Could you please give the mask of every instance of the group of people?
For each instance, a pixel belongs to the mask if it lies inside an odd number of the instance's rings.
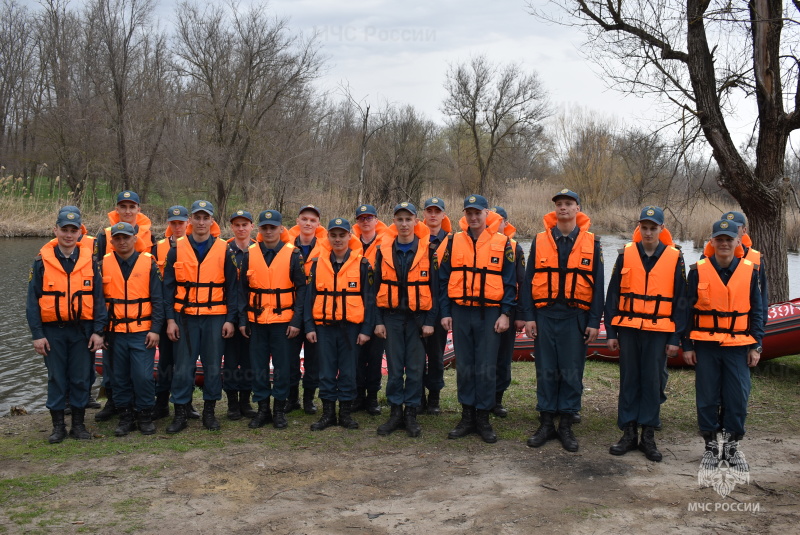
[[[750,245],[744,214],[730,211],[715,223],[704,257],[686,273],[683,258],[664,225],[663,209],[653,206],[643,208],[631,241],[620,251],[605,295],[603,254],[577,193],[565,188],[553,196],[554,210],[543,217],[545,229],[534,237],[527,264],[506,211],[476,193],[463,200],[463,216],[454,229],[441,198],[426,199],[420,213],[409,201],[395,205],[390,226],[380,221],[375,207],[366,203],[355,210],[355,224],[339,216],[323,227],[319,208],[310,204],[299,209],[295,226],[286,229],[280,211],[264,210],[255,218],[246,210],[236,210],[229,218],[233,238],[222,240],[212,204],[204,200],[168,209],[165,239],[154,242],[136,192],[121,191],[107,227],[94,239],[86,233],[78,207],[66,206],[56,215],[55,238],[41,249],[30,274],[27,313],[36,352],[44,356],[48,372],[47,405],[53,420],[52,444],[66,439],[65,409],[71,409],[70,437],[90,439],[84,420],[94,376],[94,353],[102,348],[107,403],[95,419],[120,418],[114,434],[155,433],[154,421],[174,413],[166,433],[178,433],[197,417],[208,430],[220,430],[215,404],[226,393],[228,419],[250,418],[249,427],[286,428],[290,411],[317,412],[316,391],[322,402],[321,418],[310,426],[314,432],[335,425],[356,430],[355,411],[380,415],[381,366],[386,353],[389,418],[376,429],[381,436],[403,428],[411,438],[421,435],[417,414],[439,414],[445,343],[450,330],[457,358],[457,394],[462,416],[447,437],[456,439],[475,433],[489,444],[497,441],[490,417],[507,417],[502,397],[510,385],[515,333],[522,330],[535,341],[536,395],[541,424],[526,444],[537,448],[556,437],[568,452],[580,448],[572,427],[580,418],[586,345],[596,340],[604,315],[608,348],[620,353],[618,424],[624,435],[609,451],[618,456],[639,448],[650,461],[662,460],[654,439],[667,380],[666,360],[682,347],[685,361],[696,366],[698,423],[706,444],[704,464],[721,458],[744,464],[737,442],[743,437],[750,382],[748,367],[758,363],[768,296],[760,254]],[[198,356],[204,369],[202,414],[191,405]],[[156,346],[160,349],[157,378],[152,380]],[[719,431],[726,433],[723,453],[716,440]]]

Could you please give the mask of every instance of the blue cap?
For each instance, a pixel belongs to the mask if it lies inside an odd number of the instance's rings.
[[[200,211],[204,211],[213,216],[213,206],[210,202],[203,200],[194,201],[191,207],[191,213],[193,214]]]
[[[345,219],[341,218],[330,219],[327,229],[329,231],[335,229],[342,229],[348,232],[351,232],[351,225],[349,221]]]
[[[743,213],[736,211],[727,212],[721,216],[721,220],[726,220],[731,221],[735,223],[740,226],[747,226],[747,221],[746,217]]]
[[[464,209],[472,208],[479,209],[488,209],[488,200],[484,197],[480,195],[472,195],[464,198]]]
[[[564,188],[555,195],[552,199],[553,203],[559,198],[564,197],[571,198],[576,201],[577,204],[580,204],[580,199],[578,194],[566,188]]]
[[[132,191],[126,190],[119,193],[117,197],[117,203],[125,201],[130,201],[140,205],[140,200],[138,194]]]
[[[402,202],[394,207],[393,214],[397,214],[398,211],[405,210],[409,212],[416,217],[417,213],[416,207],[412,204],[408,202]]]
[[[505,220],[507,220],[508,216],[507,212],[504,208],[499,206],[495,206],[493,210]]]
[[[298,215],[303,212],[306,211],[312,211],[316,213],[318,217],[321,217],[321,211],[315,205],[311,204],[308,204],[302,207],[301,207],[299,211],[298,210]]]
[[[445,211],[445,203],[441,198],[433,197],[424,201],[423,210],[433,206],[440,208],[443,211]]]
[[[167,211],[167,222],[174,221],[188,221],[188,210],[184,206],[176,205],[171,207]]]
[[[232,221],[237,218],[244,218],[248,220],[252,223],[254,221],[252,215],[249,211],[243,210],[237,210],[230,215],[229,221],[233,222]]]
[[[659,225],[664,225],[664,214],[662,209],[656,206],[647,206],[642,209],[640,216],[639,221],[650,221]]]
[[[76,228],[80,228],[82,224],[81,214],[77,212],[71,211],[60,211],[57,217],[56,225],[60,228],[65,226],[72,225],[76,227]]]
[[[258,223],[259,227],[266,225],[278,226],[282,225],[282,214],[275,210],[264,210],[259,214]]]
[[[59,210],[59,214],[63,212],[72,212],[76,213],[80,215],[81,213],[79,207],[72,205],[68,205],[63,207]]]
[[[739,225],[731,221],[725,220],[721,220],[713,223],[712,234],[712,238],[722,235],[731,237],[732,238],[738,238],[738,231]]]
[[[366,215],[372,215],[377,217],[377,212],[376,208],[372,205],[368,204],[364,204],[359,206],[356,210],[356,219],[361,216]]]
[[[132,225],[128,223],[124,222],[120,222],[115,224],[111,228],[111,235],[112,237],[119,234],[123,234],[131,236],[137,235]]]

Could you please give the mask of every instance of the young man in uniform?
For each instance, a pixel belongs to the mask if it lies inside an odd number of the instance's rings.
[[[421,430],[416,418],[423,391],[423,370],[425,366],[425,349],[423,340],[433,334],[438,312],[438,290],[435,253],[429,246],[430,233],[428,228],[417,220],[416,208],[411,203],[403,202],[394,208],[393,224],[384,232],[380,249],[377,254],[375,273],[377,292],[377,318],[374,332],[377,337],[385,339],[388,370],[386,393],[391,409],[389,420],[377,428],[377,434],[384,436],[404,426],[409,437],[419,437]]]
[[[50,411],[54,430],[47,440],[51,443],[61,443],[67,435],[64,417],[67,392],[72,410],[70,436],[80,440],[90,440],[92,435],[85,428],[85,409],[89,398],[91,369],[94,365],[94,353],[103,346],[103,337],[107,316],[102,290],[102,280],[92,256],[93,251],[78,240],[81,234],[81,214],[73,211],[63,211],[58,214],[54,231],[56,243],[50,242],[43,247],[33,264],[29,279],[26,312],[35,351],[43,356],[48,373],[48,390],[46,406]]]
[[[489,414],[495,405],[496,379],[496,366],[501,334],[509,329],[511,311],[516,305],[516,278],[513,249],[508,238],[498,231],[503,217],[488,210],[488,201],[480,195],[470,195],[464,201],[464,216],[460,222],[461,231],[454,234],[444,250],[440,268],[440,288],[441,324],[445,330],[453,329],[453,341],[457,359],[457,383],[458,399],[462,406],[462,417],[456,427],[448,434],[448,438],[455,439],[477,432],[486,443],[493,443],[498,440],[489,420]]]
[[[748,232],[747,219],[743,213],[736,211],[731,211],[722,215],[721,220],[732,221],[738,225],[738,232],[741,246],[743,250],[743,257],[753,263],[758,273],[759,286],[761,295],[762,307],[762,315],[766,326],[768,316],[769,304],[769,298],[765,266],[763,257],[760,251],[753,248],[751,239]]]
[[[233,335],[238,303],[237,270],[227,253],[226,241],[212,236],[213,218],[213,204],[204,200],[197,200],[191,206],[191,234],[177,240],[176,247],[168,252],[164,275],[164,296],[168,338],[175,343],[175,366],[171,390],[175,413],[173,421],[167,428],[167,433],[178,433],[187,426],[187,408],[193,396],[195,362],[199,354],[204,373],[202,424],[209,430],[220,430],[220,425],[215,414],[216,401],[221,400],[222,384],[220,371],[225,339]]]
[[[384,339],[373,336],[360,348],[357,371],[357,396],[353,404],[353,411],[365,410],[369,415],[381,415],[381,408],[378,402],[378,393],[381,387],[383,357],[386,345]],[[383,234],[388,227],[378,219],[375,207],[369,204],[362,204],[356,210],[356,225],[353,230],[353,235],[360,240],[363,251],[363,255],[369,262],[370,266],[375,266],[377,255]]]
[[[250,358],[250,340],[237,329],[231,338],[226,339],[222,375],[223,387],[226,394],[228,404],[227,417],[231,420],[238,420],[243,417],[252,418],[256,416],[256,412],[250,404],[250,399],[252,391],[252,370]],[[229,222],[235,236],[227,240],[228,248],[228,254],[237,268],[240,281],[243,275],[242,268],[243,262],[249,247],[255,243],[251,236],[254,227],[252,214],[245,210],[237,210],[230,215]],[[238,324],[246,323],[245,318],[239,318]]]
[[[317,413],[317,407],[314,403],[315,393],[319,386],[319,364],[316,344],[312,344],[306,340],[303,323],[301,323],[301,332],[295,339],[294,348],[290,363],[291,367],[289,398],[287,404],[287,412],[299,409],[299,384],[301,376],[300,363],[300,353],[303,352],[303,372],[302,376],[303,390],[303,401],[302,408],[306,414],[313,414]],[[316,257],[315,250],[318,239],[325,238],[327,232],[320,224],[321,211],[315,205],[309,204],[300,208],[295,225],[288,232],[293,244],[300,250],[303,259],[306,276],[310,271],[312,258]]]
[[[608,450],[613,455],[622,455],[638,447],[650,461],[661,462],[662,455],[657,448],[654,437],[655,429],[660,426],[661,386],[661,374],[668,358],[677,355],[687,319],[685,266],[680,251],[672,245],[668,232],[664,233],[664,215],[661,207],[647,206],[641,212],[634,240],[621,249],[612,273],[605,303],[605,319],[607,335],[607,347],[612,351],[619,351],[620,383],[617,426],[624,432],[622,438]],[[641,426],[641,440],[637,433]]]
[[[290,385],[290,362],[295,346],[294,340],[301,331],[306,288],[306,277],[300,250],[292,245],[288,234],[282,225],[282,215],[276,210],[264,210],[258,217],[259,241],[248,247],[248,253],[244,257],[240,274],[239,329],[242,336],[249,338],[250,358],[253,373],[254,401],[258,403],[258,410],[249,424],[249,428],[259,428],[272,421],[274,427],[280,429],[287,427],[286,411]],[[270,397],[274,398],[274,410],[270,416]],[[270,382],[270,355],[273,367],[273,376]]]
[[[749,467],[738,445],[745,432],[744,426],[751,383],[749,368],[756,366],[760,359],[764,332],[763,311],[757,271],[752,261],[736,256],[735,251],[740,242],[738,225],[732,221],[724,219],[713,224],[711,243],[715,253],[691,266],[688,278],[688,305],[692,308],[687,333],[683,341],[683,357],[686,363],[695,366],[696,380],[696,399],[699,428],[705,442],[705,450],[701,463],[702,468],[715,469],[720,461],[720,445],[717,439],[720,409],[724,409],[722,425],[724,441],[722,457],[730,467],[742,471],[749,471]]]
[[[323,403],[323,412],[319,421],[311,425],[311,430],[322,430],[337,423],[336,410],[336,400],[340,401],[338,424],[348,429],[358,429],[358,424],[351,416],[352,403],[356,396],[356,368],[359,350],[368,342],[373,331],[375,317],[374,280],[373,272],[368,260],[361,255],[361,242],[352,236],[350,223],[346,219],[336,218],[329,221],[327,239],[319,241],[320,252],[318,257],[314,258],[309,277],[304,314],[306,337],[311,343],[317,343],[320,363],[320,397]]]
[[[420,411],[433,415],[441,414],[440,401],[440,393],[444,386],[444,371],[443,356],[447,341],[447,331],[441,326],[441,314],[435,321],[433,334],[423,339],[427,360],[427,364],[423,371],[423,384],[428,394],[423,390],[421,401]],[[424,223],[430,231],[429,246],[433,252],[443,253],[439,250],[447,241],[452,229],[450,220],[446,214],[444,201],[438,197],[433,197],[424,201],[423,208]]]
[[[556,210],[543,216],[545,230],[536,236],[531,246],[521,298],[526,322],[526,335],[535,340],[535,361],[537,377],[537,410],[540,414],[541,425],[526,443],[531,447],[540,447],[548,440],[559,438],[565,450],[572,452],[578,451],[578,443],[572,430],[574,414],[580,413],[587,345],[596,339],[603,310],[603,258],[599,239],[589,232],[590,220],[581,210],[579,194],[564,188],[552,198]],[[554,417],[560,413],[558,431],[554,425]]]
[[[106,254],[102,260],[103,289],[109,318],[106,336],[107,351],[112,355],[115,388],[113,392],[115,406],[119,409],[120,419],[114,435],[121,437],[127,435],[138,427],[143,435],[155,434],[152,414],[155,392],[153,373],[156,346],[159,342],[159,333],[164,320],[163,296],[161,275],[151,253],[135,251],[136,232],[130,223],[118,222],[111,227],[111,243],[115,251]]]

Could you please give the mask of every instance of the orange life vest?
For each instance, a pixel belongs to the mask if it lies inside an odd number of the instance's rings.
[[[188,237],[182,237],[176,241],[176,260],[173,265],[177,284],[174,305],[175,311],[191,315],[219,315],[227,313],[224,266],[227,249],[227,245],[225,241],[219,238],[209,237],[212,242],[202,264],[198,262],[198,259]]]
[[[140,253],[127,280],[124,277],[114,252],[105,254],[102,263],[103,289],[109,315],[109,324],[107,330],[115,332],[142,332],[151,330],[152,308],[150,292],[150,271],[154,259],[150,253]]]
[[[589,217],[582,213],[577,214],[577,223],[580,229],[568,259],[567,266],[563,269],[559,268],[557,247],[551,231],[557,222],[555,211],[544,216],[545,230],[537,235],[534,257],[529,261],[534,263],[534,273],[532,283],[532,295],[534,305],[539,308],[549,306],[555,303],[562,288],[567,305],[585,310],[589,309],[592,301],[595,281],[593,275],[595,238],[594,234],[588,231],[590,224]]]
[[[693,324],[690,336],[691,340],[719,342],[723,346],[738,346],[754,344],[755,340],[749,333],[750,291],[754,263],[742,258],[726,286],[709,259],[702,259],[697,262],[696,267],[698,274],[697,301],[692,312]]]
[[[505,250],[509,237],[497,232],[502,217],[494,212],[487,214],[487,227],[474,243],[470,236],[465,218],[461,220],[462,231],[454,234],[452,238],[452,248],[450,252],[450,262],[452,270],[448,285],[448,295],[455,303],[465,306],[500,306],[503,298],[504,290],[502,271],[505,258]]]
[[[69,275],[65,272],[55,253],[55,249],[58,245],[51,242],[40,249],[40,254],[44,267],[42,286],[42,295],[39,299],[39,304],[42,322],[63,322],[83,320],[93,320],[94,316],[93,307],[94,271],[92,257],[92,250],[88,245],[81,242],[77,243],[79,254],[76,264]]]
[[[286,323],[293,319],[296,294],[296,289],[291,277],[291,255],[297,253],[297,249],[292,245],[287,243],[279,250],[269,266],[266,262],[259,245],[255,243],[248,248],[249,267],[246,274],[249,286],[248,305],[248,318],[250,322],[263,324]]]
[[[151,250],[153,243],[150,229],[152,224],[150,219],[142,213],[138,213],[136,221],[133,226],[137,229],[137,240],[134,247],[137,252],[148,252]],[[105,228],[106,246],[106,253],[115,251],[111,241],[111,227],[120,221],[119,215],[116,211],[108,212],[109,221],[112,225]]]
[[[659,332],[675,332],[675,325],[671,318],[674,293],[674,273],[680,257],[680,251],[673,247],[667,246],[649,273],[645,269],[636,243],[632,242],[625,246],[623,254],[623,263],[620,273],[620,295],[618,305],[618,314],[612,320],[612,325]]]
[[[380,284],[377,295],[377,307],[392,309],[399,307],[402,295],[407,296],[408,309],[415,312],[430,310],[433,304],[430,283],[432,277],[429,250],[430,234],[424,223],[418,222],[414,230],[418,240],[418,247],[405,279],[400,281],[394,264],[393,251],[393,244],[397,237],[397,228],[393,223],[383,235],[381,247],[381,275]]]
[[[155,259],[157,265],[163,277],[164,269],[166,262],[167,256],[171,247],[173,246],[171,241],[168,237],[157,242],[156,248],[156,253],[157,257]]]
[[[361,270],[362,255],[356,251],[351,250],[350,256],[344,263],[338,273],[334,273],[329,254],[322,253],[316,260],[315,285],[316,294],[312,312],[315,323],[325,325],[341,321],[347,321],[353,323],[363,323],[365,315],[365,306],[362,295]]]
[[[376,262],[377,252],[380,246],[382,240],[382,236],[388,227],[386,224],[379,220],[376,223],[376,235],[372,242],[362,254],[369,261],[371,266],[374,266]],[[355,224],[352,229],[352,233],[360,242],[363,251],[363,242],[361,242],[361,231],[359,226]]]

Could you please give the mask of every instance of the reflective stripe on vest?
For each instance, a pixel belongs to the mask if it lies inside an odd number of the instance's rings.
[[[559,269],[558,250],[550,229],[538,234],[536,240],[536,249],[533,257],[530,261],[535,263],[532,284],[532,295],[534,305],[539,308],[553,305],[559,297],[564,298],[568,306],[589,310],[594,290],[594,279],[593,275],[595,238],[593,233],[580,231],[569,255],[566,268]]]
[[[262,324],[283,323],[289,322],[293,318],[296,293],[296,289],[291,278],[291,260],[295,247],[287,243],[277,252],[270,265],[266,263],[259,244],[255,243],[248,247],[249,265],[246,275],[248,280],[249,290],[247,311],[249,322]]]
[[[486,231],[482,232],[477,242],[473,242],[468,232],[464,231],[453,234],[450,260],[452,271],[448,286],[448,296],[459,305],[468,306],[500,306],[504,292],[502,273],[506,246],[508,239],[505,235],[498,233],[491,234]]]
[[[316,294],[313,306],[312,314],[316,324],[327,325],[342,321],[360,323],[364,322],[364,305],[361,284],[361,263],[362,255],[351,250],[350,256],[342,266],[338,273],[334,273],[329,254],[323,254],[316,260],[315,285]]]
[[[140,253],[127,280],[124,277],[114,253],[107,253],[102,260],[103,289],[109,317],[108,330],[116,332],[142,332],[151,330],[152,308],[150,294],[150,274],[153,258],[149,253]]]
[[[66,273],[55,254],[57,244],[48,243],[39,251],[44,267],[42,286],[42,295],[39,299],[39,305],[42,322],[68,322],[93,319],[93,295],[94,272],[92,258],[92,250],[78,242],[79,255],[75,266],[70,274]]]
[[[612,325],[661,332],[674,332],[675,325],[671,318],[674,293],[674,274],[681,253],[675,248],[667,246],[649,273],[645,269],[637,245],[629,242],[624,249],[623,264],[620,273],[620,296],[618,304],[618,315],[613,318]]]
[[[431,268],[429,252],[429,237],[419,239],[417,251],[406,276],[403,280],[398,280],[398,275],[394,264],[393,247],[382,248],[381,277],[377,298],[377,307],[389,309],[397,309],[400,305],[401,295],[406,296],[409,310],[416,312],[430,310],[433,302],[430,285],[431,275]]]
[[[692,329],[689,338],[700,341],[715,341],[724,346],[741,346],[755,343],[755,339],[749,334],[750,290],[754,263],[742,258],[726,286],[709,259],[701,259],[696,265],[698,276],[697,301],[692,311]]]
[[[168,238],[160,240],[157,244],[156,249],[157,256],[156,263],[163,277],[164,270],[166,263],[167,256],[169,251],[172,246],[171,240]]]
[[[175,311],[191,315],[219,315],[227,313],[225,294],[225,288],[226,284],[224,270],[227,247],[226,241],[216,238],[209,238],[212,242],[203,262],[199,263],[196,253],[187,237],[182,237],[176,241],[176,260],[173,265],[177,284],[174,305]]]

